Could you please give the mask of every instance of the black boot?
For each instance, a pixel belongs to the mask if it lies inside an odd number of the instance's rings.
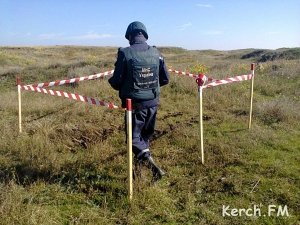
[[[141,174],[142,165],[142,161],[137,159],[138,158],[134,158],[134,163],[133,174],[133,178],[134,180],[142,178],[142,172]]]
[[[146,165],[149,169],[151,169],[153,176],[152,180],[155,182],[156,181],[161,179],[165,174],[165,173],[160,167],[156,165],[152,157],[151,156],[145,159]]]

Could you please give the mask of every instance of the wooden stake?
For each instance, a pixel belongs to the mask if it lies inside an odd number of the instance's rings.
[[[199,124],[200,138],[200,142],[201,156],[202,164],[204,164],[204,153],[203,136],[203,106],[202,101],[203,103],[202,99],[203,99],[202,95],[203,91],[201,90],[203,90],[201,86],[199,88]]]
[[[128,168],[128,196],[129,200],[131,200],[133,196],[133,180],[132,157],[132,104],[131,99],[126,99],[127,114],[127,142]]]
[[[198,78],[197,79],[198,88],[199,98],[199,133],[200,141],[201,159],[203,165],[204,163],[204,153],[203,136],[203,113],[202,98],[203,100],[202,94],[203,90],[202,85],[204,84],[203,77],[204,79],[204,74],[199,74]]]
[[[253,101],[253,97],[254,81],[254,77],[255,63],[252,63],[251,66],[251,71],[252,77],[251,81],[250,94],[250,105],[249,120],[248,128],[251,129],[252,117]]]
[[[19,133],[22,133],[22,123],[21,108],[21,81],[20,77],[17,77],[16,80],[17,87],[18,93],[18,107],[19,123]]]

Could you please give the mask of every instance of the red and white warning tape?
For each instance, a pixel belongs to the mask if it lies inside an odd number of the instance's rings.
[[[198,78],[198,74],[193,74],[186,72],[176,70],[170,69],[167,70],[170,72],[171,72],[175,73],[179,75],[183,75],[195,78]],[[216,81],[216,79],[211,78],[207,78],[207,81],[210,82]]]
[[[24,85],[24,87],[37,87],[41,88],[54,86],[58,86],[66,84],[69,84],[82,81],[98,79],[99,78],[111,75],[113,74],[114,70],[110,70],[105,72],[91,75],[80,77],[63,80],[54,81],[50,82],[39,83],[35,84]],[[179,75],[190,76],[188,77],[198,78],[198,74],[194,74],[187,72],[172,69],[168,69],[169,72],[171,72],[175,73]],[[211,78],[206,78],[208,79],[207,82],[218,82],[219,80]]]
[[[214,87],[219,85],[231,83],[236,82],[248,80],[251,80],[252,78],[252,74],[247,74],[249,75],[242,75],[228,78],[221,80],[216,80],[212,82],[207,84],[207,85],[202,86],[202,88],[207,88]]]
[[[172,69],[168,69],[169,72],[171,72],[175,73],[179,75],[183,75],[196,78],[199,76],[197,75],[186,72],[176,70]]]
[[[43,88],[44,87],[58,86],[87,80],[91,80],[106,76],[113,74],[114,70],[110,70],[105,72],[87,76],[75,78],[64,80],[49,82],[34,84],[20,86],[22,90],[26,90],[36,92],[64,97],[75,100],[80,101],[99,106],[104,106],[113,109],[124,109],[111,103],[106,102],[98,100],[93,98],[80,95],[79,94],[69,93],[61,91],[51,90]],[[252,79],[252,73],[247,75],[242,75],[234,77],[227,78],[222,80],[213,79],[211,78],[207,78],[204,74],[203,76],[205,77],[200,79],[203,80],[201,86],[204,88],[214,87],[219,85],[226,84],[234,82],[243,81]],[[173,72],[179,75],[183,75],[195,78],[199,79],[199,75],[193,74],[186,72],[170,69],[168,69],[169,72]],[[206,82],[210,82],[203,86]]]
[[[110,103],[102,101],[89,97],[83,96],[78,94],[63,92],[64,91],[59,91],[47,89],[37,87],[29,86],[21,86],[22,89],[25,90],[36,92],[53,95],[54,96],[58,96],[67,98],[72,99],[77,101],[86,102],[90,104],[96,105],[99,106],[104,106],[111,109],[124,109],[120,107],[115,105],[112,103]]]
[[[74,78],[70,79],[56,81],[40,83],[36,84],[24,85],[24,87],[37,87],[41,88],[45,87],[58,86],[66,84],[68,84],[83,81],[96,79],[113,74],[114,70],[110,70],[105,72],[92,75],[81,77]]]
[[[74,78],[70,79],[47,82],[35,84],[24,85],[24,87],[36,87],[41,88],[45,87],[58,86],[66,84],[69,84],[82,81],[98,79],[99,78],[111,75],[114,73],[114,70],[110,70],[105,72],[86,76]],[[231,78],[226,78],[225,80],[221,80],[210,78],[208,77],[206,82],[211,82],[207,85],[204,86],[206,87],[217,86],[223,84],[225,84],[233,82],[246,80],[251,79],[251,75],[240,75],[242,76],[238,76]],[[179,75],[190,76],[188,77],[198,78],[199,74],[194,74],[187,72],[172,69],[168,69],[169,72],[171,72],[175,73]],[[248,76],[248,79],[245,79],[245,76]]]

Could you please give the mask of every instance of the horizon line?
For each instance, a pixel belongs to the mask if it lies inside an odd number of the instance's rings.
[[[300,46],[289,47],[269,48],[258,48],[252,47],[246,48],[226,49],[214,49],[210,48],[206,49],[189,49],[179,46],[155,46],[158,48],[178,48],[189,51],[226,51],[245,50],[252,50],[250,49],[257,50],[274,50],[285,49],[300,48]],[[95,45],[57,45],[59,44],[51,45],[52,44],[46,45],[4,45],[0,44],[0,47],[16,48],[21,48],[19,47],[27,48],[42,47],[46,48],[53,47],[88,47],[93,48],[91,47],[100,48],[118,48],[121,46],[115,46]]]

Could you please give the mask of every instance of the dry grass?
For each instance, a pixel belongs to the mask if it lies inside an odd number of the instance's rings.
[[[128,205],[126,189],[126,153],[124,138],[123,112],[92,106],[66,99],[29,92],[22,92],[23,112],[23,134],[18,134],[15,76],[21,71],[23,83],[34,83],[66,78],[68,73],[81,75],[88,73],[112,69],[117,48],[54,47],[42,48],[0,48],[0,63],[2,67],[0,109],[0,224],[246,224],[296,224],[300,217],[299,213],[300,177],[299,164],[300,160],[299,91],[299,60],[266,62],[258,69],[255,84],[253,130],[247,131],[247,119],[249,104],[249,82],[237,83],[205,90],[204,95],[204,142],[207,159],[205,166],[201,165],[198,141],[197,89],[195,82],[192,78],[172,76],[170,84],[162,89],[161,104],[159,109],[156,132],[151,145],[154,157],[168,173],[167,177],[155,185],[150,185],[150,177],[135,182],[133,203]],[[221,78],[249,73],[250,61],[240,59],[248,50],[228,52],[208,51],[187,51],[183,49],[165,48],[161,50],[166,57],[167,64],[176,69],[188,70],[198,64],[206,65],[210,76]],[[221,210],[223,204],[235,207],[249,207],[254,204],[272,204],[288,206],[291,217],[222,217]],[[82,82],[76,87],[56,87],[56,89],[72,92],[120,104],[117,93],[110,88],[106,79]],[[17,72],[11,68],[19,68]]]

